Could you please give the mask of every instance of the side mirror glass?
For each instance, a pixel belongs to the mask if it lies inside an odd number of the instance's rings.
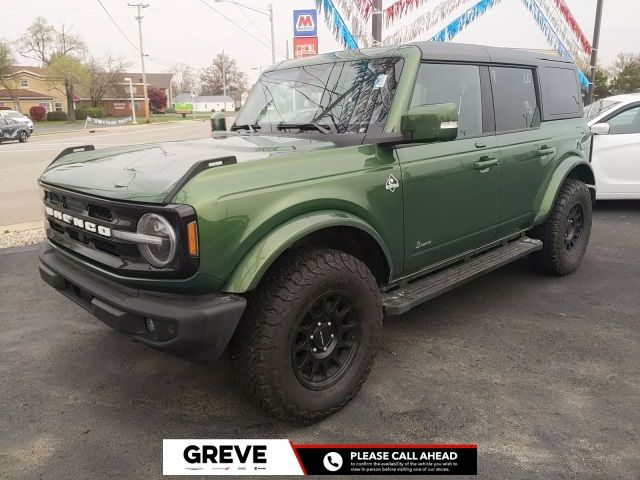
[[[599,123],[592,125],[590,128],[592,133],[596,135],[605,135],[610,133],[610,125],[607,123]]]
[[[211,115],[210,119],[211,125],[211,132],[220,131],[226,131],[226,120],[224,115],[220,112],[216,112]]]
[[[455,140],[458,134],[458,113],[457,106],[451,102],[446,104],[426,105],[417,106],[407,111],[401,118],[401,130],[408,140],[416,142],[448,141]]]

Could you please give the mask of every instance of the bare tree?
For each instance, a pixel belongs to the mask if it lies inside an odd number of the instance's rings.
[[[197,76],[195,70],[190,66],[184,63],[178,63],[171,72],[174,75],[172,81],[171,86],[174,96],[183,93],[190,93],[195,92],[197,85]]]
[[[14,105],[14,108],[19,111],[20,109],[19,97],[16,91],[16,85],[15,80],[10,77],[13,72],[14,56],[9,44],[1,40],[0,41],[0,87],[5,88]]]
[[[201,93],[204,95],[221,95],[226,94],[238,99],[240,98],[240,94],[246,90],[246,74],[239,70],[236,61],[224,53],[219,53],[212,61],[211,65],[201,70],[199,77],[201,85]]]
[[[45,75],[47,82],[54,86],[60,81],[64,84],[64,91],[67,101],[67,107],[69,120],[75,120],[75,115],[73,103],[74,89],[76,84],[86,81],[87,76],[86,67],[80,62],[86,53],[86,45],[80,37],[71,33],[63,23],[59,29],[54,28],[42,17],[37,17],[17,42],[19,52],[22,56],[36,60],[45,68]]]
[[[109,89],[122,82],[124,73],[131,64],[120,57],[116,57],[107,52],[102,60],[94,58],[90,58],[86,65],[88,72],[88,92],[93,107],[97,107],[100,103]]]
[[[626,67],[631,64],[640,61],[640,54],[629,53],[621,52],[616,57],[613,63],[609,68],[609,72],[611,76],[616,76],[626,69]]]
[[[47,65],[50,60],[50,56],[54,50],[57,33],[54,27],[49,24],[43,16],[39,16],[34,21],[27,29],[23,36],[17,40],[17,48],[19,53],[24,57],[33,59],[39,62],[43,65]]]

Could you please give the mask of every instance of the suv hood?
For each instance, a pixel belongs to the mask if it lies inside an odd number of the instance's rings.
[[[169,142],[118,147],[70,153],[55,160],[45,170],[39,179],[42,183],[87,194],[113,199],[157,203],[165,203],[171,200],[165,197],[190,174],[196,165],[234,156],[238,163],[262,160],[284,155],[319,149],[336,147],[334,143],[301,136],[294,137],[265,135],[229,135],[225,134],[199,140]],[[203,169],[216,168],[207,164]],[[235,168],[231,165],[223,168]]]

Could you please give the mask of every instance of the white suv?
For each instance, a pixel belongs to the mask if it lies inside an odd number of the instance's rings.
[[[5,118],[11,118],[19,123],[27,125],[29,129],[30,134],[32,134],[34,130],[34,125],[31,119],[19,112],[14,110],[0,110],[0,117]]]

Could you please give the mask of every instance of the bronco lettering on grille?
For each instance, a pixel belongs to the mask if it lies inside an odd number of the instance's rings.
[[[111,229],[107,227],[67,214],[47,206],[45,206],[45,213],[49,216],[84,230],[91,233],[96,233],[105,237],[111,237]]]

